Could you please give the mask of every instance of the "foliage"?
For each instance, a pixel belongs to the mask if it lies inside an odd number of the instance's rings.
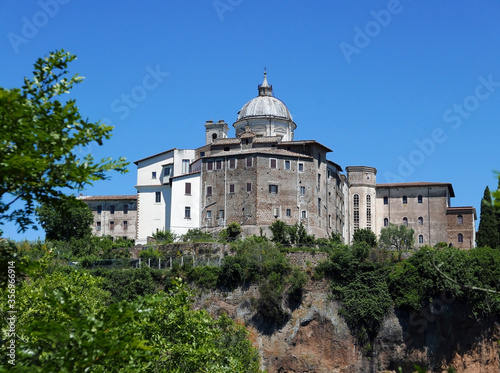
[[[287,285],[289,286],[287,290],[289,303],[292,307],[300,304],[303,294],[303,288],[307,282],[308,278],[305,272],[304,272],[299,268],[294,268],[292,274],[287,280]]]
[[[220,273],[220,267],[204,266],[197,266],[199,267],[194,267],[189,270],[187,275],[187,279],[202,288],[209,289],[215,289],[217,286]]]
[[[219,235],[219,238],[223,240],[223,242],[228,241],[233,241],[239,237],[241,233],[241,225],[236,222],[232,222],[228,224],[228,225],[224,230],[223,229]]]
[[[68,260],[80,261],[84,258],[92,257],[94,260],[103,259],[126,259],[130,258],[130,249],[135,243],[131,240],[118,237],[114,241],[108,236],[99,237],[95,236],[90,236],[92,237],[78,239],[73,237],[66,241],[58,241],[54,240],[50,242],[53,248],[53,251],[57,253],[59,257]]]
[[[213,242],[214,240],[211,234],[207,232],[203,232],[201,229],[196,228],[194,229],[189,229],[186,234],[185,233],[182,237],[182,241],[185,242]]]
[[[481,205],[480,220],[479,226],[477,234],[477,245],[481,247],[482,246],[487,246],[492,248],[496,248],[500,241],[499,236],[500,233],[498,229],[499,224],[492,205],[492,200],[490,192],[488,186],[485,189],[484,194]]]
[[[366,243],[372,248],[377,246],[377,238],[375,234],[372,230],[368,229],[359,229],[354,232],[353,239],[353,243],[359,243],[364,242]]]
[[[91,211],[86,203],[73,197],[63,198],[57,204],[57,209],[54,205],[43,204],[35,210],[40,224],[45,231],[47,240],[56,240],[67,241],[72,238],[79,239],[90,237],[92,232],[91,225],[93,222],[93,216]]]
[[[292,226],[287,226],[284,222],[280,220],[276,220],[269,227],[272,233],[272,241],[278,244],[286,246],[293,245],[313,245],[317,242],[313,235],[308,235],[304,226],[302,223],[298,224],[296,223]]]
[[[106,172],[110,170],[125,172],[127,164],[124,158],[114,161],[107,159],[96,161],[90,153],[83,157],[79,156],[79,150],[95,142],[100,145],[111,136],[112,127],[104,124],[90,122],[81,116],[74,100],[59,101],[58,97],[68,92],[84,79],[77,75],[68,78],[68,64],[77,57],[67,52],[62,50],[50,53],[47,57],[38,59],[35,64],[34,75],[31,79],[25,78],[23,88],[5,89],[0,87],[0,152],[2,156],[0,163],[0,225],[9,220],[15,222],[21,232],[34,225],[32,216],[38,203],[55,207],[68,190],[81,189],[95,181],[106,179]]]
[[[410,250],[414,242],[414,230],[407,227],[408,226],[402,225],[398,226],[394,224],[390,224],[389,226],[381,229],[380,238],[380,245],[384,248],[388,248],[395,249],[398,253],[400,259],[402,251]]]
[[[178,236],[174,233],[168,230],[157,230],[152,236],[158,241],[159,241],[165,244],[172,243],[176,241]]]
[[[271,240],[276,243],[279,243],[285,245],[285,244],[289,244],[289,238],[288,231],[286,223],[280,220],[276,220],[271,224],[270,228],[272,233],[272,237]]]
[[[151,246],[144,249],[142,250],[139,255],[140,258],[145,260],[150,259],[165,259],[165,256],[155,247]]]
[[[280,326],[286,322],[289,316],[289,313],[283,309],[282,305],[284,298],[284,279],[282,274],[274,272],[272,272],[269,276],[260,283],[259,290],[260,296],[256,301],[256,306],[257,310],[264,318],[267,323],[273,324]]]

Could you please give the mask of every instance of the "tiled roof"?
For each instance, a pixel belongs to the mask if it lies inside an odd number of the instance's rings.
[[[86,201],[92,201],[111,200],[131,200],[129,199],[135,200],[137,199],[137,195],[109,195],[105,196],[83,196],[77,197],[80,199]]]
[[[303,140],[299,141],[292,141],[284,142],[280,143],[280,147],[289,146],[304,145],[308,145],[310,144],[319,146],[323,148],[328,152],[332,152],[332,150],[324,145],[314,140]]]
[[[249,149],[236,149],[228,151],[221,152],[202,157],[207,159],[212,158],[220,158],[226,156],[244,155],[255,154],[267,154],[274,155],[287,156],[296,158],[299,157],[303,159],[308,159],[313,157],[301,154],[283,149],[275,148],[253,148]]]
[[[455,197],[454,191],[451,183],[435,182],[405,182],[401,183],[396,183],[376,184],[377,189],[378,188],[394,188],[417,187],[440,187],[438,186],[448,187],[450,194],[451,197]]]
[[[215,142],[210,145],[214,146],[221,145],[238,144],[240,143],[240,139],[236,138],[222,138],[224,139],[219,139],[215,141]]]
[[[281,136],[265,136],[263,137],[259,137],[257,138],[252,142],[257,143],[273,143],[280,142],[282,138]]]

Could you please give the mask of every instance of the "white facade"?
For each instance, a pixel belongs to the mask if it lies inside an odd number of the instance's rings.
[[[176,148],[134,162],[137,166],[137,188],[138,211],[136,243],[142,244],[147,242],[147,238],[159,230],[169,230],[177,234],[186,233],[188,229],[199,228],[199,218],[197,212],[199,208],[199,172],[192,172],[192,163],[195,157],[195,150],[181,150]],[[191,183],[191,195],[185,195],[185,182]],[[190,218],[184,218],[187,205],[191,209]]]

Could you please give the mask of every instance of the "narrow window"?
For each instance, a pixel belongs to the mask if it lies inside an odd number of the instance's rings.
[[[114,229],[114,221],[110,221],[109,223],[109,227],[110,231],[113,231]]]
[[[299,172],[303,172],[304,168],[304,164],[303,163],[299,163],[298,166],[298,168]]]
[[[156,179],[156,173],[154,170],[152,173],[152,179]]]
[[[301,216],[304,220],[305,219],[307,218],[307,214],[306,210],[302,210],[301,212]]]
[[[102,205],[97,205],[97,214],[101,214],[102,212]]]
[[[186,219],[190,219],[191,218],[190,214],[191,210],[189,206],[185,206],[185,217]]]
[[[217,160],[216,163],[216,169],[218,169],[218,170],[222,169],[222,160]]]
[[[128,221],[123,221],[123,230],[128,230]]]
[[[229,162],[229,168],[231,169],[235,169],[236,167],[236,159],[230,159]]]
[[[408,219],[409,218],[405,217],[403,219],[403,225],[408,226]]]
[[[317,180],[318,186],[317,184],[318,191],[320,190],[321,186],[321,175],[319,172],[317,175]]]
[[[357,194],[356,193],[353,197],[353,209],[354,227],[354,231],[357,231],[359,228],[359,195]]]
[[[207,210],[206,213],[206,217],[207,219],[211,219],[212,217],[212,212],[211,210]]]
[[[270,159],[270,168],[272,169],[276,169],[277,167],[277,160],[275,159]]]
[[[278,192],[278,185],[270,184],[269,187],[269,193],[272,193],[277,194]]]
[[[191,195],[191,183],[186,182],[185,185],[185,195]]]
[[[189,163],[190,163],[189,159],[183,159],[182,162],[182,173],[184,174],[189,173]]]
[[[246,160],[246,166],[247,168],[251,168],[253,165],[253,158],[251,157],[247,157]]]
[[[458,235],[458,241],[459,243],[463,243],[463,236],[460,232]]]
[[[402,201],[403,204],[407,204],[407,196],[403,196]]]
[[[96,229],[97,231],[101,231],[101,223],[99,220],[96,224]]]
[[[209,171],[213,170],[213,161],[208,161],[207,164],[207,171]]]
[[[318,216],[321,216],[321,198],[318,198]]]
[[[224,210],[222,209],[218,211],[220,212],[219,213],[218,218],[220,219],[224,219]]]
[[[384,227],[387,227],[389,225],[389,221],[388,218],[384,218]]]
[[[291,217],[291,209],[286,209],[286,215],[287,217]]]
[[[156,193],[155,191],[155,202],[157,203],[161,203],[161,192],[157,191]]]
[[[383,199],[384,201],[384,205],[388,205],[388,197],[386,196],[385,195]]]
[[[114,214],[115,212],[115,205],[110,205],[110,214]]]
[[[249,192],[253,191],[252,190],[252,183],[250,182],[248,182],[246,187],[246,191]]]
[[[235,192],[235,184],[230,184],[229,187],[229,193],[234,194]]]
[[[368,195],[366,197],[366,207],[367,225],[367,229],[370,229],[371,231],[371,197],[372,196]]]
[[[123,212],[124,214],[128,214],[129,206],[128,204],[124,204],[123,207]]]
[[[457,223],[458,225],[462,225],[463,223],[463,217],[462,215],[458,215],[457,218]]]
[[[212,194],[212,186],[207,186],[206,190],[206,194],[207,196],[211,196]]]
[[[290,162],[289,160],[285,160],[284,165],[285,170],[290,170]]]
[[[164,170],[164,176],[169,176],[170,174],[170,168],[168,167],[167,166]]]
[[[418,195],[418,198],[417,199],[419,204],[423,203],[423,199],[422,195]]]
[[[317,158],[317,163],[319,169],[321,162],[321,155],[322,154],[318,153]]]
[[[423,244],[424,243],[424,239],[423,235],[419,235],[418,238],[419,244]]]
[[[305,186],[301,186],[300,189],[300,195],[305,195],[306,191],[306,190]]]
[[[418,217],[418,225],[423,225],[423,217]]]

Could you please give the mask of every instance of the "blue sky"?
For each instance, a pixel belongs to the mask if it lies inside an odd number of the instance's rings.
[[[115,126],[112,139],[100,146],[96,144],[80,153],[91,152],[96,158],[125,156],[131,162],[171,148],[196,148],[204,143],[204,124],[206,120],[225,120],[230,126],[230,136],[234,136],[233,123],[241,107],[256,95],[265,65],[276,96],[286,103],[297,125],[295,139],[316,140],[333,149],[328,158],[344,167],[351,165],[373,166],[378,169],[377,182],[435,181],[452,183],[457,197],[451,200],[453,206],[475,206],[479,215],[480,202],[485,186],[496,189],[497,183],[493,169],[499,169],[500,105],[500,2],[410,0],[372,1],[315,1],[305,2],[226,0],[187,2],[161,0],[136,1],[52,0],[30,1],[3,0],[0,4],[0,87],[21,87],[24,76],[30,76],[36,59],[62,47],[79,56],[69,69],[87,78],[71,92],[83,116],[93,121],[103,120]],[[136,168],[132,162],[127,174],[110,173],[110,180],[99,182],[83,191],[86,195],[135,194]],[[44,237],[43,230],[17,234],[15,227],[6,224],[3,235],[17,239]]]

